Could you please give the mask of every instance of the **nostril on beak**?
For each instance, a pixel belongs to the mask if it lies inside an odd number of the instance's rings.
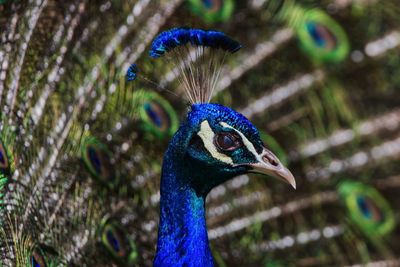
[[[265,161],[263,162],[267,162],[276,167],[277,165],[278,167],[278,163],[276,159],[272,156],[268,154],[266,154],[261,158]]]

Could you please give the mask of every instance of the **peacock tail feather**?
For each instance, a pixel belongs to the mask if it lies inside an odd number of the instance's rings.
[[[208,196],[206,213],[209,239],[216,266],[400,266],[398,238],[399,202],[398,191],[400,184],[398,161],[400,153],[399,64],[400,29],[398,0],[377,1],[251,0],[247,1],[143,0],[113,1],[0,0],[0,266],[151,266],[156,251],[162,157],[172,136],[176,132],[188,109],[188,102],[194,103],[198,96],[184,98],[185,82],[202,87],[192,77],[209,77],[206,94],[201,96],[202,102],[217,102],[237,110],[257,126],[264,142],[294,173],[298,182],[296,191],[270,179],[258,179],[252,174],[241,175],[213,189]],[[169,29],[176,29],[174,43],[158,43],[155,55],[161,59],[149,57],[159,33]],[[199,74],[188,73],[182,81],[182,65],[185,70],[202,69]],[[188,26],[203,29],[190,36]],[[225,35],[206,35],[221,30]],[[207,44],[200,49],[196,44]]]

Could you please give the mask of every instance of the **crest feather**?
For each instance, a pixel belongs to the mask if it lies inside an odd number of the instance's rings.
[[[174,65],[173,69],[191,104],[200,103],[209,103],[218,80],[225,57],[229,53],[233,53],[237,51],[242,47],[240,43],[232,39],[221,32],[217,31],[186,28],[174,28],[163,32],[156,37],[153,42],[150,53],[150,57],[158,58],[166,54],[168,60]]]

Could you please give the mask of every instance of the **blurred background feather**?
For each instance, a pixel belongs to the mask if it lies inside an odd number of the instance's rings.
[[[214,189],[208,199],[208,230],[217,266],[345,266],[371,264],[367,266],[400,266],[399,195],[400,180],[398,162],[400,155],[400,99],[396,92],[400,86],[400,8],[397,0],[298,0],[188,0],[66,1],[44,0],[1,0],[0,5],[0,220],[1,266],[150,266],[155,252],[159,194],[158,190],[162,156],[170,137],[176,130],[187,106],[178,88],[178,78],[170,65],[150,59],[148,52],[152,40],[162,29],[183,26],[222,30],[244,45],[242,50],[226,59],[213,100],[240,111],[264,131],[263,140],[294,173],[298,184],[296,191],[273,181],[242,176]],[[128,82],[126,74],[133,62],[139,67],[136,80]]]

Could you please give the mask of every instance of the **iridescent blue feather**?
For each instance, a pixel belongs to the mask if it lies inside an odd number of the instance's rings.
[[[136,79],[137,77],[138,69],[136,64],[131,64],[127,71],[126,76],[127,81],[132,81]]]
[[[179,46],[185,45],[190,42],[191,45],[196,46],[201,46],[224,50],[228,52],[233,53],[237,51],[242,47],[240,43],[230,38],[223,33],[218,31],[208,31],[200,29],[180,28],[176,28],[163,32],[156,37],[152,44],[150,52],[150,57],[157,58]]]

